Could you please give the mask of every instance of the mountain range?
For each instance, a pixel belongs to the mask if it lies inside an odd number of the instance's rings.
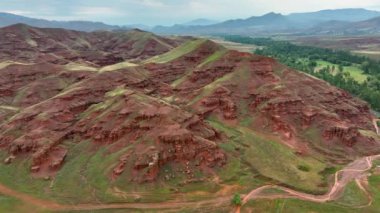
[[[275,13],[269,13],[262,16],[255,16],[245,19],[230,20],[215,24],[204,26],[189,26],[177,25],[170,27],[165,27],[159,26],[152,29],[154,32],[164,34],[181,34],[202,35],[225,34],[256,35],[284,34],[303,33],[315,32],[318,33],[317,28],[321,26],[326,27],[330,27],[343,34],[345,33],[344,25],[339,25],[340,28],[335,28],[330,24],[338,22],[355,23],[364,21],[378,17],[380,17],[380,12],[361,9],[341,9],[337,10],[325,10],[316,12],[302,13],[297,13],[286,15]],[[347,33],[351,31],[348,28]]]
[[[185,23],[172,26],[161,26],[151,27],[139,24],[122,26],[108,25],[100,22],[78,21],[52,21],[30,18],[7,13],[0,13],[0,27],[20,23],[22,23],[37,27],[61,28],[84,31],[109,30],[124,30],[132,28],[139,28],[152,31],[159,34],[205,35],[222,34],[261,35],[284,34],[337,34],[341,35],[348,34],[374,34],[379,33],[380,24],[375,19],[380,16],[380,12],[363,9],[339,9],[335,10],[324,10],[315,12],[297,13],[286,15],[275,13],[269,13],[262,16],[253,16],[246,19],[241,19],[229,20],[222,22],[206,19],[198,19]]]
[[[300,34],[309,35],[366,35],[379,34],[380,32],[380,17],[376,17],[368,20],[355,22],[339,21],[331,21],[320,24],[310,29],[304,31]]]
[[[180,25],[191,26],[201,26],[210,25],[218,23],[218,21],[208,19],[204,19],[200,18],[202,19],[196,19],[182,24]]]
[[[30,18],[28,17],[7,13],[0,12],[0,27],[3,27],[20,23],[26,24],[32,26],[46,28],[62,28],[81,31],[87,31],[106,30],[110,30],[123,29],[123,27],[112,25],[108,25],[101,22],[81,21],[51,21],[43,19]]]

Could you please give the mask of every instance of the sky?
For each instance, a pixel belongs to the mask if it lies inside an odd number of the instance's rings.
[[[269,12],[275,12],[285,14],[296,12],[307,12],[325,9],[354,8],[363,8],[380,11],[380,0],[0,0],[0,12],[7,12],[30,17],[52,20],[81,20],[100,21],[105,23],[118,25],[141,24],[153,26],[156,25],[169,25],[188,22],[194,19],[203,18],[219,21],[230,19],[243,18],[262,15]]]

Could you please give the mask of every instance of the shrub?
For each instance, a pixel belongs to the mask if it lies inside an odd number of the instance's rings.
[[[239,194],[235,194],[232,199],[231,202],[233,205],[237,206],[241,206],[242,204],[242,200],[240,195]]]
[[[297,168],[302,171],[306,172],[310,171],[310,168],[306,166],[302,165],[299,165]]]

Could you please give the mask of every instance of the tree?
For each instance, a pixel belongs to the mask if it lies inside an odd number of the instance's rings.
[[[239,194],[235,194],[232,199],[231,202],[233,205],[237,206],[241,206],[242,204],[242,200],[240,195]]]
[[[343,72],[344,70],[344,68],[340,63],[338,67],[339,72]]]

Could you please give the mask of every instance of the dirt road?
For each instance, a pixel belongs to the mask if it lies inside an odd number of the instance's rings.
[[[366,172],[372,168],[372,161],[380,158],[380,155],[375,155],[362,158],[356,160],[347,166],[343,169],[335,173],[335,177],[334,184],[329,191],[329,192],[324,195],[316,195],[300,192],[284,187],[273,185],[262,186],[262,187],[253,190],[247,195],[243,199],[243,205],[247,203],[250,199],[267,198],[296,198],[309,201],[321,203],[337,199],[340,194],[343,190],[346,185],[353,180],[358,181],[366,175]],[[269,195],[271,196],[261,194],[265,189],[280,189],[288,194]],[[240,207],[235,211],[240,213]]]

